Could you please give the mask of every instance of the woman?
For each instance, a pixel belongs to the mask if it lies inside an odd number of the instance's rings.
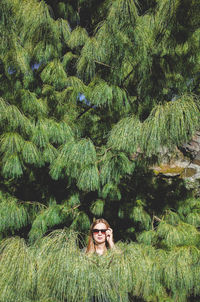
[[[114,247],[113,235],[113,231],[110,227],[110,226],[106,220],[102,218],[101,218],[94,221],[91,226],[90,229],[88,244],[86,251],[87,254],[91,254],[95,253],[99,255],[104,255],[107,251],[107,247],[111,249],[115,248]]]

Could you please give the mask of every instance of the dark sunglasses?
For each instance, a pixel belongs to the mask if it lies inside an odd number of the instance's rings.
[[[107,230],[108,229],[94,229],[93,228],[92,233],[97,233],[102,232],[100,233],[105,234]]]

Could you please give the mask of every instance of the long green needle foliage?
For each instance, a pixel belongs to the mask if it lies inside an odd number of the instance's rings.
[[[32,247],[27,247],[23,239],[17,238],[8,239],[1,242],[1,260],[0,264],[2,272],[0,280],[1,288],[0,295],[1,301],[56,301],[60,302],[69,301],[89,301],[93,299],[96,301],[130,301],[131,297],[140,298],[144,301],[187,301],[188,297],[192,296],[196,296],[200,294],[199,279],[199,274],[200,254],[198,248],[194,246],[177,246],[172,249],[165,251],[161,249],[138,243],[118,243],[113,251],[109,251],[103,257],[87,255],[79,249],[78,244],[77,234],[68,230],[58,230],[53,232],[39,241]]]
[[[199,301],[199,229],[200,225],[199,178],[199,132],[200,126],[199,85],[200,55],[199,50],[200,32],[199,19],[200,5],[198,0],[81,0],[77,1],[69,0],[1,0],[0,13],[0,302],[27,302],[130,301]],[[87,256],[79,250],[81,235],[85,241],[92,220],[101,217],[107,218],[114,231],[115,241],[128,240],[129,243],[118,243],[116,251],[109,251],[104,257]],[[188,164],[186,168],[179,167],[173,178],[170,173],[157,175],[153,167],[165,160],[165,164],[178,158],[183,161],[183,143]]]

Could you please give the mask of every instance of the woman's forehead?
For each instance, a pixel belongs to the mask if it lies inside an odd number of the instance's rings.
[[[101,229],[107,229],[107,226],[103,223],[97,223],[94,227],[94,228]]]

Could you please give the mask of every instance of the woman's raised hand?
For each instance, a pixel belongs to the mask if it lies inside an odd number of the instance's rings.
[[[108,243],[110,248],[113,248],[114,247],[113,234],[113,230],[110,228],[108,228],[106,232],[106,239]]]

